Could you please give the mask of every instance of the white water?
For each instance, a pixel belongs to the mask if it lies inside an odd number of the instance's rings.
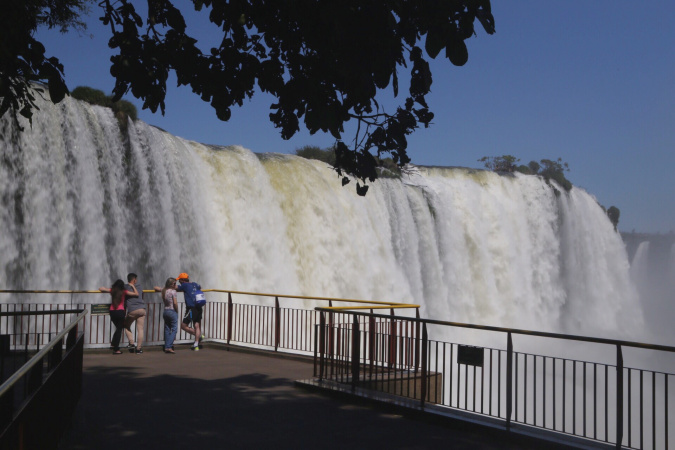
[[[656,236],[652,241],[646,240],[639,243],[631,262],[630,275],[638,290],[646,319],[654,335],[659,336],[660,341],[668,345],[675,345],[675,308],[672,308],[675,304],[675,245],[672,236]]]
[[[352,184],[342,188],[339,177],[323,163],[275,153],[257,155],[241,147],[213,148],[178,138],[139,121],[129,125],[127,145],[110,110],[67,99],[58,106],[43,104],[25,133],[19,133],[6,116],[0,120],[0,194],[4,206],[0,212],[0,272],[2,288],[37,289],[95,289],[133,271],[138,273],[144,286],[161,285],[167,277],[186,271],[206,288],[411,302],[422,304],[422,316],[453,321],[638,339],[644,326],[639,298],[629,275],[629,263],[621,239],[592,195],[578,188],[559,195],[540,178],[525,175],[503,176],[480,170],[441,168],[418,168],[401,180],[382,180],[372,185],[365,199],[356,195]]]

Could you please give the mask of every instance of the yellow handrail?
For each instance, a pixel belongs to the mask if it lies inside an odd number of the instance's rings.
[[[337,310],[364,309],[380,309],[403,308],[419,308],[420,305],[406,303],[369,300],[349,299],[330,297],[317,297],[277,294],[217,289],[203,289],[204,292],[214,292],[256,296],[307,300],[316,301],[331,301],[363,304],[372,306],[337,306],[327,307],[328,309]],[[101,294],[102,292],[98,290],[0,290],[0,294],[6,293],[31,294]],[[157,291],[151,290],[143,290],[143,293],[154,293]]]

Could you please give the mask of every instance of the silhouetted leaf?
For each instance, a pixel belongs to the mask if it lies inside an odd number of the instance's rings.
[[[451,39],[448,43],[446,47],[446,54],[447,58],[451,61],[453,65],[459,66],[463,66],[468,60],[468,51],[466,46],[463,40]]]

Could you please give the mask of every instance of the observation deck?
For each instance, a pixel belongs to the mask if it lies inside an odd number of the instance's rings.
[[[312,359],[261,351],[257,352],[241,349],[226,350],[226,346],[208,342],[200,352],[193,352],[186,346],[177,346],[175,355],[164,354],[161,350],[149,347],[140,355],[127,353],[113,357],[108,351],[86,351],[84,357],[82,397],[74,414],[72,427],[67,433],[61,445],[62,449],[187,448],[197,445],[201,448],[292,448],[296,449],[311,448],[420,448],[497,449],[541,448],[541,442],[519,440],[505,441],[503,435],[486,433],[483,429],[471,428],[466,425],[429,419],[389,405],[319,394],[297,387],[295,381],[311,378],[313,367]]]
[[[178,332],[175,355],[162,353],[164,328],[161,303],[146,295],[146,320],[142,329],[135,329],[137,340],[143,330],[145,352],[112,355],[109,307],[95,291],[0,291],[12,294],[50,294],[50,302],[0,303],[0,407],[0,448],[71,448],[154,448],[162,446],[205,445],[209,448],[330,448],[382,446],[393,448],[424,448],[451,443],[456,448],[669,448],[675,425],[675,347],[421,318],[417,305],[348,299],[302,297],[211,289],[202,324],[207,340],[199,352],[190,351],[190,335]],[[52,297],[65,293],[71,296],[70,304],[56,302]]]

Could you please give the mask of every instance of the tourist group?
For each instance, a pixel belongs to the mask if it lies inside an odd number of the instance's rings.
[[[143,353],[144,326],[146,313],[146,307],[143,297],[143,290],[135,273],[128,273],[127,278],[127,283],[120,279],[116,280],[111,287],[100,287],[99,291],[111,294],[110,317],[115,329],[111,342],[114,355],[123,354],[119,346],[123,329],[127,337],[129,351],[138,354]],[[199,297],[203,297],[199,283],[191,282],[187,273],[182,273],[175,278],[171,277],[167,279],[163,288],[158,286],[154,287],[155,292],[161,292],[164,308],[163,316],[164,322],[164,352],[168,354],[175,354],[173,343],[177,334],[178,318],[177,293],[183,292],[186,306],[186,310],[181,325],[181,329],[196,338],[191,349],[197,352],[204,337],[201,330],[202,312]],[[130,326],[136,321],[137,336],[135,341]]]

